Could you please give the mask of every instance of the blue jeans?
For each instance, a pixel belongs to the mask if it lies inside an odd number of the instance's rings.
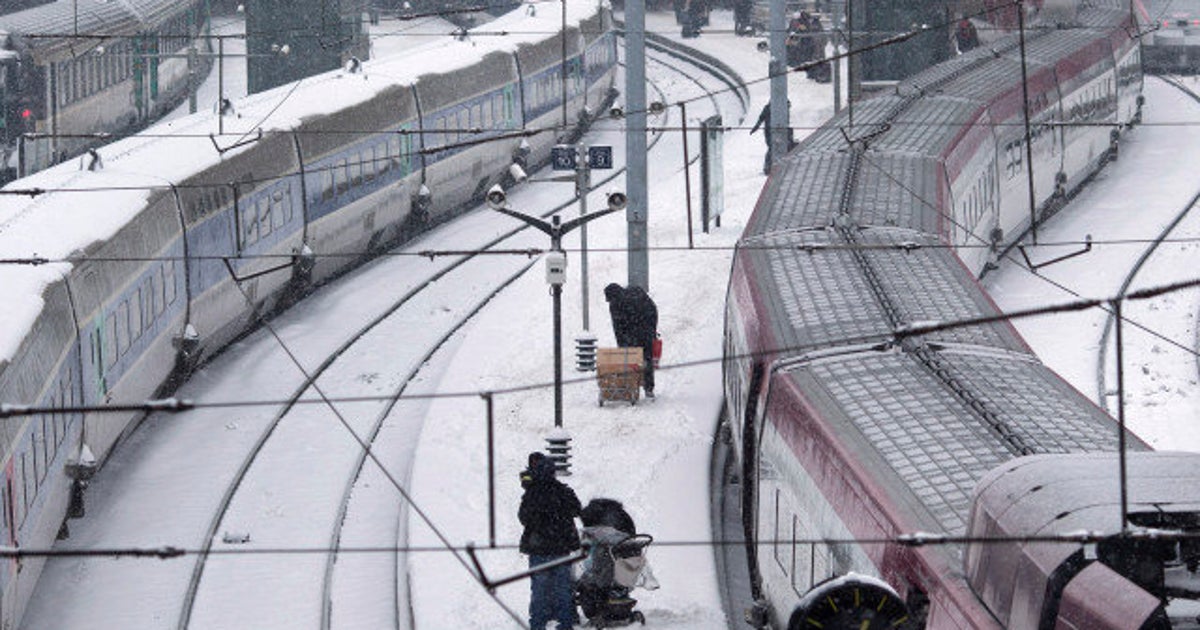
[[[536,573],[531,576],[530,625],[533,630],[543,630],[549,621],[557,620],[559,630],[571,629],[578,621],[573,595],[573,589],[570,565],[563,565],[556,568]],[[552,556],[530,555],[529,560],[530,568],[552,561],[563,556]]]

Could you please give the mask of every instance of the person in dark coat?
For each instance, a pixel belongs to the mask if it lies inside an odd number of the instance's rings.
[[[608,303],[617,345],[621,347],[639,347],[643,349],[643,387],[648,398],[654,398],[654,386],[653,344],[657,336],[658,313],[656,305],[641,287],[634,285],[624,289],[620,284],[612,283],[605,287],[605,298]]]
[[[574,520],[581,512],[581,504],[574,491],[555,477],[555,465],[552,459],[544,456],[536,459],[531,455],[532,471],[530,483],[526,486],[518,512],[519,519],[524,527],[519,546],[520,552],[529,556],[529,564],[531,568],[553,561],[581,548],[580,540]],[[530,624],[531,630],[544,630],[548,621],[555,620],[560,630],[573,628],[579,621],[574,602],[570,565],[562,565],[551,569],[537,572],[531,576]]]
[[[734,0],[733,9],[735,28],[735,34],[741,36],[753,34],[753,27],[751,23],[752,17],[752,0]]]
[[[771,125],[771,105],[769,101],[762,110],[755,124],[749,132],[751,134],[755,133],[760,127],[764,130],[764,134],[767,147],[767,151],[764,159],[763,174],[769,176],[772,163],[772,139],[773,129]],[[786,150],[789,150],[796,145],[792,136],[792,128],[787,128],[788,145]],[[787,108],[790,114],[790,98],[787,102]]]

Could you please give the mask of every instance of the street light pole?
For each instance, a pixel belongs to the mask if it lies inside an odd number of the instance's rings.
[[[490,189],[486,197],[489,206],[494,210],[518,219],[550,236],[552,255],[547,257],[547,278],[550,283],[553,302],[554,387],[555,427],[562,428],[562,360],[561,337],[561,304],[562,284],[565,280],[566,253],[561,249],[561,239],[564,234],[593,220],[624,209],[627,201],[623,193],[615,192],[608,194],[608,208],[580,216],[563,223],[558,215],[553,216],[551,222],[515,211],[508,206],[506,192],[497,184]]]

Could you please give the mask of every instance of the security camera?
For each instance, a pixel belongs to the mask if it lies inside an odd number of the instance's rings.
[[[506,193],[500,185],[496,184],[490,188],[486,196],[487,203],[491,209],[501,209],[506,207],[507,199]]]
[[[523,182],[527,179],[527,175],[523,168],[518,163],[512,163],[509,168],[509,172],[514,181],[519,182],[517,183]]]
[[[764,40],[760,40],[756,45],[757,51],[764,53],[769,50],[769,43]]]
[[[618,103],[616,103],[610,108],[609,113],[610,117],[616,119],[621,119],[624,115],[624,111],[622,105]]]
[[[655,101],[649,104],[649,112],[656,115],[661,114],[666,110],[666,106],[663,102],[659,101]]]
[[[609,208],[613,210],[619,210],[625,208],[627,204],[627,197],[625,193],[618,191],[609,191],[607,198],[607,203]]]

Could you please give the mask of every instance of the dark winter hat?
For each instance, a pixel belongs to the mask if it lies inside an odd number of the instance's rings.
[[[531,464],[534,479],[549,479],[555,477],[555,461],[549,457],[544,456]]]
[[[618,298],[623,291],[622,286],[616,283],[610,283],[605,288],[604,292],[606,301],[610,302]]]

